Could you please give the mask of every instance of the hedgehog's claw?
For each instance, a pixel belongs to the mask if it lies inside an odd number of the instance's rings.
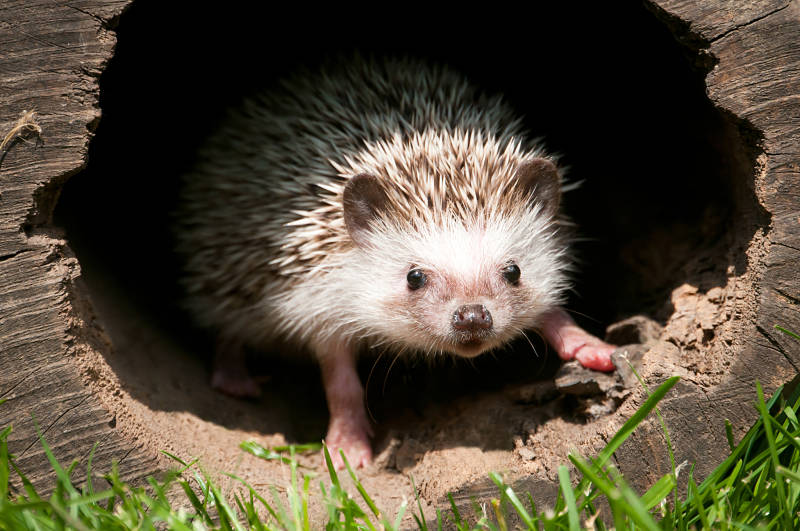
[[[611,354],[616,350],[615,346],[603,342],[592,336],[597,342],[597,344],[584,344],[575,351],[574,356],[583,367],[599,371],[608,372],[613,371],[615,367],[611,359]]]
[[[358,422],[357,418],[349,417],[331,418],[330,426],[325,441],[330,453],[332,463],[337,471],[345,468],[344,462],[339,451],[343,450],[349,464],[354,468],[366,467],[372,461],[372,452],[369,433],[369,425]]]

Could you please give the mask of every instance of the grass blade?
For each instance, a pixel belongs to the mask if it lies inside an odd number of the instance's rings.
[[[777,490],[777,495],[776,504],[781,508],[785,529],[791,529],[791,508],[786,506],[787,497],[785,496],[783,475],[780,473],[779,468],[781,466],[775,441],[775,436],[772,429],[772,419],[768,411],[764,400],[763,391],[760,382],[756,381],[756,386],[758,397],[757,407],[761,413],[763,426],[769,447],[772,464],[775,474],[775,482]]]
[[[453,522],[460,531],[469,529],[468,525],[464,522],[456,504],[455,503],[452,493],[448,492],[447,496],[450,503],[451,511],[453,518]]]
[[[642,405],[624,424],[612,438],[606,446],[599,454],[596,463],[596,467],[602,467],[627,438],[632,434],[635,429],[650,413],[669,390],[677,383],[680,378],[679,376],[673,376],[660,385],[648,398]]]
[[[259,444],[253,441],[245,441],[239,444],[240,449],[257,457],[268,461],[271,460],[278,460],[285,464],[292,464],[292,459],[277,452],[272,449],[265,448]]]
[[[246,488],[247,488],[251,495],[255,497],[264,507],[272,517],[277,521],[279,520],[279,516],[265,498],[258,494],[252,486],[243,479],[233,474],[226,474],[231,478],[239,482]]]
[[[272,451],[278,453],[289,452],[298,453],[315,452],[321,450],[323,446],[321,442],[316,442],[312,443],[298,444],[276,446],[272,447]]]
[[[416,514],[414,517],[419,527],[423,531],[428,531],[427,524],[421,504],[419,496],[419,492],[416,487],[413,477],[414,476],[410,476],[411,481],[413,490],[415,494],[415,497],[417,504],[419,512],[419,518]]]
[[[564,465],[560,465],[558,469],[559,482],[567,509],[568,520],[568,524],[570,531],[580,531],[580,526],[579,515],[577,507],[575,493],[572,488],[568,468]]]
[[[624,509],[629,518],[634,521],[639,529],[646,529],[650,531],[659,531],[659,527],[655,522],[640,498],[635,492],[627,483],[619,472],[615,468],[611,468],[615,483],[626,503]]]
[[[327,444],[326,446],[323,441],[323,451],[326,464],[328,470],[329,476],[333,485],[338,488],[341,488],[338,476],[332,462],[328,449]]]
[[[709,519],[704,507],[703,497],[692,477],[689,477],[688,490],[695,509],[699,518],[702,523],[702,529],[711,529]]]
[[[8,498],[9,490],[9,482],[10,468],[9,464],[10,458],[8,451],[7,441],[7,437],[11,430],[10,426],[1,432],[0,433],[0,505]]]
[[[398,512],[395,518],[393,529],[399,530],[404,515],[408,505],[408,500],[404,497],[403,501],[398,509]],[[447,494],[452,498],[449,493]]]
[[[304,530],[310,530],[309,511],[308,512],[309,504],[309,489],[310,485],[311,477],[307,475],[304,475],[303,483],[302,500],[303,529]]]
[[[508,529],[502,509],[501,509],[499,500],[495,498],[490,501],[492,507],[494,511],[496,519],[498,523],[498,527],[500,531],[507,531]]]
[[[644,507],[649,510],[662,502],[669,494],[676,485],[676,481],[673,474],[665,474],[641,497],[641,501]]]
[[[345,455],[343,450],[340,449],[340,453],[346,467],[346,468],[358,491],[372,512],[378,520],[382,520],[381,512],[377,507],[372,499],[368,494],[354,472]]]
[[[500,475],[494,472],[489,474],[490,479],[497,485],[500,490],[502,495],[509,500],[525,524],[531,529],[534,525],[534,521],[528,512],[514,492],[512,488],[505,483]]]
[[[795,339],[800,340],[800,335],[799,335],[780,326],[776,325],[775,324],[774,328],[794,338]]]
[[[725,426],[726,438],[731,452],[733,452],[735,448],[734,438],[732,430],[732,426],[729,419],[725,419]]]
[[[213,522],[207,511],[187,481],[181,481],[179,484],[197,513],[207,525],[212,526]]]

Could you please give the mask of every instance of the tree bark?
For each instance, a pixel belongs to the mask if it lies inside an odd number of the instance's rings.
[[[739,439],[758,417],[754,407],[756,381],[760,381],[768,394],[797,375],[800,364],[800,344],[773,328],[777,325],[800,331],[800,192],[797,185],[800,171],[800,48],[796,45],[800,27],[800,8],[797,3],[785,1],[727,2],[688,2],[668,0],[653,2],[652,10],[669,25],[676,37],[712,60],[713,67],[706,77],[707,93],[714,104],[738,125],[740,134],[758,146],[753,178],[747,184],[770,219],[768,230],[752,239],[747,254],[751,286],[735,297],[752,300],[738,316],[735,310],[732,319],[740,318],[736,340],[731,345],[731,359],[724,376],[713,387],[685,376],[660,406],[670,432],[677,462],[696,463],[694,477],[704,479],[728,454],[723,422],[730,420]],[[667,450],[659,435],[660,427],[652,421],[616,454],[619,466],[638,487],[646,487],[668,470]],[[649,380],[651,387],[664,377],[654,373]],[[658,465],[643,468],[641,462]]]
[[[107,473],[113,460],[118,460],[127,477],[138,477],[155,470],[157,457],[138,452],[136,441],[123,437],[114,429],[115,419],[87,386],[80,359],[84,333],[93,326],[74,301],[79,264],[56,229],[48,228],[62,183],[86,165],[87,146],[100,115],[98,78],[113,52],[115,41],[113,27],[128,1],[75,1],[68,4],[39,0],[11,1],[0,7],[0,123],[4,137],[24,111],[34,110],[36,123],[41,127],[41,138],[11,141],[0,163],[0,399],[7,401],[0,406],[0,426],[14,425],[8,443],[21,468],[36,487],[52,488],[52,471],[36,435],[42,433],[58,459],[65,463],[79,461],[74,480],[82,481],[93,445],[97,443],[93,459],[96,468]]]

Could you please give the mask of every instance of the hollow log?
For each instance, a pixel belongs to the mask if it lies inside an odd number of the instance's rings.
[[[748,267],[738,282],[727,284],[738,304],[732,305],[730,316],[737,331],[723,362],[724,373],[711,385],[688,374],[661,406],[680,462],[696,463],[695,476],[703,478],[725,457],[724,422],[728,418],[736,428],[737,441],[756,419],[754,390],[757,380],[769,391],[797,376],[800,359],[800,346],[788,336],[774,329],[776,325],[795,330],[800,326],[798,307],[800,288],[800,270],[796,261],[800,255],[800,197],[797,187],[800,165],[800,76],[796,68],[800,63],[800,50],[793,42],[800,25],[800,6],[791,2],[700,2],[656,1],[651,8],[670,28],[677,38],[710,62],[711,68],[705,80],[707,93],[713,104],[730,118],[758,151],[752,173],[747,182],[770,221],[753,236],[747,250]],[[660,474],[665,473],[666,445],[653,443],[660,429],[653,421],[616,455],[620,467],[640,487],[651,483]],[[702,316],[702,300],[693,312]],[[641,467],[643,461],[661,466]],[[715,332],[727,324],[714,325]],[[672,299],[679,305],[680,293]],[[699,323],[700,330],[710,325]]]
[[[94,443],[98,443],[93,460],[108,471],[112,460],[118,460],[127,477],[140,477],[155,470],[157,456],[137,450],[141,445],[133,439],[122,437],[114,427],[114,414],[103,406],[89,387],[80,365],[81,329],[91,326],[73,299],[73,287],[81,268],[62,236],[48,228],[61,186],[86,165],[88,143],[100,117],[98,78],[111,56],[115,42],[114,25],[128,2],[81,1],[66,3],[10,1],[0,8],[0,86],[0,119],[5,137],[24,111],[35,111],[34,121],[42,130],[40,138],[24,136],[11,140],[5,148],[0,163],[0,396],[6,403],[0,407],[0,424],[14,426],[8,444],[34,485],[47,488],[53,477],[37,435],[42,433],[58,458],[67,463],[76,458],[81,464],[75,477],[77,482],[85,478],[86,465]]]
[[[74,236],[53,218],[58,203],[109,213],[114,208],[94,203],[114,176],[105,165],[86,178],[89,147],[101,118],[99,79],[115,51],[117,24],[129,17],[131,34],[137,32],[130,2],[85,0],[66,3],[11,0],[0,9],[0,137],[11,131],[24,111],[35,111],[32,126],[11,137],[0,155],[0,400],[0,428],[12,423],[11,450],[34,485],[46,489],[53,476],[38,437],[40,433],[62,462],[77,461],[75,481],[82,481],[91,454],[94,474],[102,475],[117,461],[122,477],[135,482],[170,465],[158,450],[197,455],[214,446],[234,447],[245,436],[273,442],[323,433],[324,413],[320,396],[312,397],[310,428],[296,428],[305,416],[277,397],[268,421],[254,424],[235,415],[255,415],[271,406],[238,403],[209,396],[202,364],[182,361],[184,369],[161,373],[162,336],[135,327],[112,274],[84,275],[105,251],[89,232]],[[648,344],[638,371],[651,389],[675,373],[683,378],[660,405],[678,461],[696,462],[695,478],[703,478],[726,456],[725,418],[739,439],[757,417],[752,405],[756,380],[770,393],[798,374],[800,346],[773,326],[800,331],[800,52],[800,6],[789,1],[697,2],[661,0],[644,3],[651,17],[674,37],[703,80],[717,129],[711,142],[722,154],[721,181],[728,207],[707,239],[691,239],[703,231],[701,214],[685,233],[692,245],[713,247],[714,265],[706,267],[702,250],[683,267],[668,268],[652,293],[667,293],[648,313],[663,325]],[[477,421],[475,439],[449,435],[449,425],[397,413],[376,440],[378,460],[364,482],[386,490],[385,506],[399,505],[400,493],[413,494],[405,473],[412,472],[428,503],[440,506],[448,489],[460,503],[496,495],[490,482],[454,470],[462,462],[475,458],[486,466],[510,468],[512,477],[545,505],[556,491],[555,468],[574,446],[587,455],[597,450],[645,398],[642,390],[630,387],[618,408],[577,423],[532,408],[523,388],[487,391],[478,398],[458,395],[431,406],[465,426]],[[617,465],[637,488],[644,489],[670,468],[659,424],[648,420],[615,455]],[[145,158],[175,130],[168,114],[161,113],[154,133],[126,153]],[[142,176],[148,198],[174,186],[179,172],[170,165],[167,178]],[[160,249],[136,247],[125,249],[146,267]],[[189,397],[171,402],[160,393],[170,385]],[[267,465],[246,460],[244,475]],[[285,70],[298,56],[274,64],[276,72]],[[225,57],[211,57],[209,63],[224,69]],[[122,346],[118,338],[125,335],[142,339]],[[575,403],[561,399],[556,411],[565,411]],[[104,148],[98,131],[95,146],[99,160]],[[109,80],[108,102],[112,109],[113,86]],[[114,192],[125,195],[130,179]],[[224,84],[210,73],[215,89]],[[226,40],[219,35],[208,51]]]

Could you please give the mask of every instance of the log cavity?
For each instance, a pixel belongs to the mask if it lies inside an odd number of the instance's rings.
[[[117,51],[101,79],[102,119],[90,147],[88,167],[65,184],[56,212],[56,224],[63,227],[79,259],[96,310],[116,347],[107,360],[132,395],[154,409],[199,409],[190,402],[162,394],[170,385],[183,393],[207,384],[201,361],[192,375],[169,367],[168,356],[211,355],[214,340],[193,328],[178,305],[177,268],[168,227],[181,172],[190,167],[199,142],[215,127],[225,108],[300,64],[318,61],[322,51],[351,50],[420,56],[455,66],[489,91],[503,93],[527,120],[527,125],[569,168],[569,179],[584,183],[565,197],[565,208],[579,228],[580,241],[574,247],[580,263],[570,307],[583,325],[601,336],[606,325],[633,314],[644,314],[663,322],[674,312],[669,293],[686,282],[703,292],[726,285],[729,276],[742,274],[748,265],[745,251],[752,236],[768,223],[752,191],[757,139],[731,117],[723,116],[705,97],[702,70],[655,16],[637,5],[544,9],[471,18],[450,13],[405,14],[371,24],[356,23],[339,13],[254,12],[232,6],[223,13],[194,5],[190,14],[171,5],[133,4],[120,20]],[[558,360],[536,358],[524,342],[513,352],[457,368],[411,370],[411,402],[438,396],[445,400],[477,388],[497,388],[510,381],[551,374]],[[266,372],[289,371],[290,377],[274,379],[269,389],[303,414],[275,420],[294,439],[303,440],[323,434],[326,414],[315,368],[280,360]],[[371,396],[404,388],[408,369],[395,370],[384,384],[388,364],[377,368]],[[243,426],[247,423],[226,417],[218,422]],[[404,406],[387,406],[384,419]],[[216,421],[221,413],[210,410],[203,414]]]

